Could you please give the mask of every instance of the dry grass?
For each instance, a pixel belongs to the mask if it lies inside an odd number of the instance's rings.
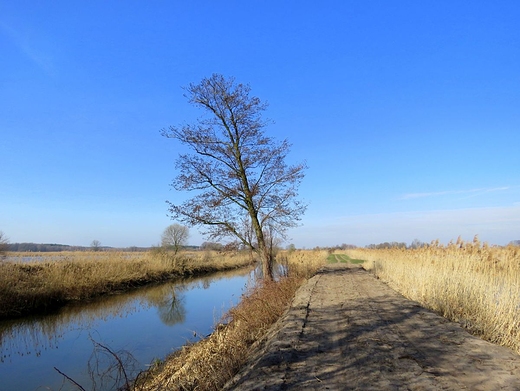
[[[276,282],[262,281],[243,297],[238,306],[229,311],[226,326],[221,325],[207,338],[192,345],[187,345],[167,359],[164,363],[151,370],[136,384],[135,389],[141,391],[176,390],[219,390],[230,379],[234,376],[247,359],[251,345],[262,338],[288,307],[296,291],[305,277],[311,276],[326,263],[328,253],[324,251],[281,251],[277,257],[278,262],[288,266],[289,275]]]
[[[271,325],[275,323],[287,308],[302,280],[301,278],[286,277],[277,282],[266,282],[260,283],[244,296],[239,305],[231,310],[228,315],[229,324],[217,326],[216,330],[207,338],[191,345],[187,345],[167,359],[164,363],[152,369],[138,380],[135,389],[141,391],[178,390],[220,390],[225,383],[234,376],[247,359],[247,355],[251,345],[265,335]]]
[[[313,275],[322,267],[326,264],[329,253],[324,250],[295,250],[291,251],[281,251],[276,258],[282,263],[287,265],[291,275],[301,276],[306,278]]]
[[[249,253],[224,254],[207,252],[191,252],[181,253],[174,257],[170,252],[158,251],[144,253],[120,252],[74,252],[46,253],[42,260],[42,255],[9,253],[10,262],[0,262],[0,318],[20,316],[58,306],[68,301],[88,299],[92,297],[142,285],[146,283],[197,274],[201,274],[245,266],[252,262]],[[26,260],[28,256],[38,257],[32,262]],[[17,261],[15,257],[23,258],[25,262]]]
[[[476,238],[470,243],[459,240],[446,246],[439,245],[436,241],[426,248],[414,249],[384,249],[378,250],[358,249],[345,251],[350,257],[368,260],[363,267],[373,270],[376,275],[407,297],[418,302],[451,320],[459,322],[469,329],[472,333],[492,342],[509,347],[520,354],[520,247],[491,247],[482,244]]]

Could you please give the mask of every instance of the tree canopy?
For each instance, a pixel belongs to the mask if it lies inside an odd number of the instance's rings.
[[[175,254],[183,247],[186,245],[189,237],[189,228],[185,226],[176,223],[172,224],[165,229],[161,237],[161,245],[164,247],[170,247],[174,249]]]

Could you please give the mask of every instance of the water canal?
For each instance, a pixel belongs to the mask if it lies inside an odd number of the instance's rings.
[[[44,316],[0,322],[0,391],[41,390],[78,390],[56,371],[55,367],[87,389],[103,390],[112,385],[95,375],[94,383],[91,378],[92,372],[102,373],[110,355],[95,344],[99,343],[129,360],[128,365],[137,371],[145,369],[156,359],[161,359],[188,342],[197,340],[211,333],[214,326],[231,306],[236,305],[248,286],[252,284],[254,271],[248,270],[238,270],[175,283],[171,282],[143,288],[81,304],[67,306],[55,313]]]

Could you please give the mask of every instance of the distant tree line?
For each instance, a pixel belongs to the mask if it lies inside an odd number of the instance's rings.
[[[2,236],[0,242],[0,253],[7,251],[16,252],[50,252],[73,251],[91,251],[93,247],[79,246],[74,246],[59,244],[20,243],[10,243]],[[409,245],[403,242],[387,242],[376,244],[369,244],[364,248],[373,249],[407,248],[410,249],[425,247],[429,245],[416,239]],[[235,248],[233,243],[225,245],[215,242],[205,242],[198,246],[184,246],[185,249],[194,251],[199,250],[205,250],[224,251],[229,250],[232,248],[237,250],[240,248]],[[150,247],[139,247],[135,246],[124,248],[116,248],[105,246],[100,248],[100,251],[125,251],[138,252],[150,250]],[[316,247],[315,249],[332,251],[337,250],[344,250],[357,248],[357,246],[350,244],[342,244],[329,247]],[[520,240],[513,240],[508,243],[508,245],[516,246],[520,246]],[[287,245],[287,250],[296,250],[294,244]]]
[[[394,248],[401,249],[416,249],[429,246],[429,244],[423,242],[418,239],[414,239],[410,245],[408,245],[404,242],[385,242],[377,244],[370,244],[366,246],[365,247],[365,248],[372,249],[390,249]]]
[[[340,245],[330,246],[317,246],[312,248],[312,250],[317,251],[327,251],[332,252],[338,250],[342,250],[353,249],[358,248],[358,246],[351,244],[346,244],[344,243]],[[290,244],[286,246],[286,250],[291,251],[293,251],[297,249],[295,245],[291,243],[292,244]],[[302,249],[304,250],[307,248],[303,247]]]
[[[407,244],[404,242],[383,242],[385,243],[373,244],[367,245],[366,248],[371,249],[386,249],[397,248],[401,248],[405,249],[408,248]]]
[[[51,252],[74,251],[92,251],[93,247],[91,246],[75,246],[59,244],[51,244],[29,243],[11,243],[7,244],[6,251],[17,252]],[[117,248],[106,246],[102,246],[96,249],[100,251],[133,251],[131,252],[147,251],[151,248],[148,247],[138,247],[134,246],[125,248]]]
[[[388,249],[393,248],[414,249],[431,246],[431,244],[423,242],[415,238],[412,243],[407,246],[407,244],[403,242],[386,242],[378,244],[371,244],[364,247],[371,249]],[[515,246],[520,246],[520,240],[514,240],[510,242],[509,241],[508,245]]]
[[[10,243],[9,246],[8,251],[19,252],[52,252],[71,251],[75,251],[83,249],[80,247],[66,245],[56,244],[49,244],[27,243]],[[85,247],[84,250],[90,249]]]
[[[216,242],[206,242],[208,241],[201,243],[200,249],[203,250],[216,251],[220,251],[223,249],[224,245],[220,243]]]

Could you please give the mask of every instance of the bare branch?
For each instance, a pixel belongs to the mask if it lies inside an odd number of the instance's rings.
[[[54,367],[55,370],[67,380],[76,386],[79,390],[86,391],[81,385],[71,378],[64,373],[60,371],[57,367]]]
[[[179,205],[169,204],[172,217],[190,225],[204,227],[206,235],[212,238],[234,237],[258,253],[264,264],[264,276],[270,278],[272,260],[268,246],[275,242],[273,236],[276,232],[282,237],[287,229],[296,225],[305,210],[305,206],[297,200],[297,188],[304,176],[305,164],[287,166],[285,160],[290,148],[288,141],[277,142],[264,134],[264,128],[270,121],[262,120],[262,114],[268,106],[258,98],[250,95],[250,87],[235,82],[234,78],[226,78],[221,75],[215,74],[197,84],[190,84],[185,90],[189,102],[202,109],[208,115],[198,120],[195,124],[173,127],[162,131],[164,136],[175,139],[189,148],[192,153],[180,155],[175,166],[179,173],[171,184],[176,190],[195,191],[196,195]],[[264,236],[269,235],[269,244]]]

